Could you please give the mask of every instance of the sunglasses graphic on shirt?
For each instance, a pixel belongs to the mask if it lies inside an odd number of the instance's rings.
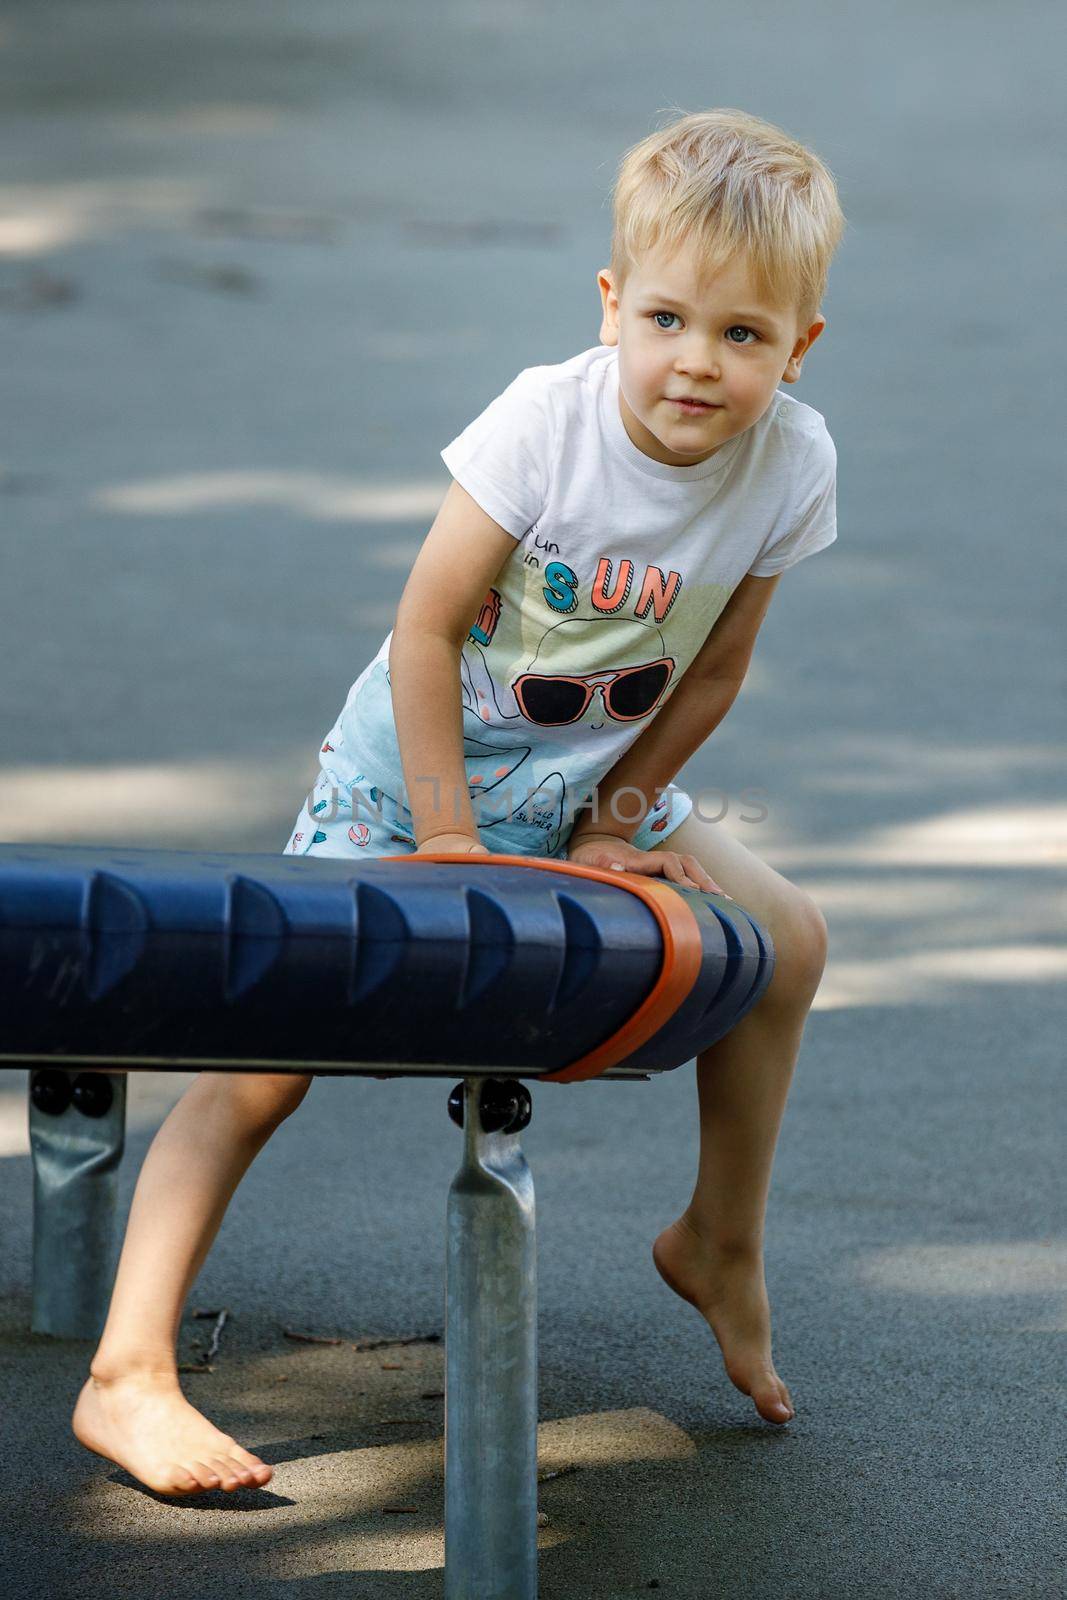
[[[522,715],[539,726],[563,725],[577,721],[586,711],[597,689],[601,691],[605,711],[610,718],[622,721],[636,720],[649,714],[657,705],[671,679],[675,664],[674,658],[664,657],[646,664],[582,676],[525,673],[515,680],[513,687]]]

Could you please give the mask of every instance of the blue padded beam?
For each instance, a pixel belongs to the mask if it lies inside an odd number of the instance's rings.
[[[465,869],[463,862],[346,861],[265,855],[0,844],[0,1060],[104,1063],[112,1068],[224,1066],[235,1069],[543,1074],[567,1066],[616,1032],[651,990],[663,960],[658,923],[641,899],[621,886],[503,863]],[[769,940],[740,907],[718,895],[680,890],[699,922],[703,951],[701,975],[671,1020],[619,1068],[642,1074],[677,1067],[728,1031],[764,992],[774,964]]]

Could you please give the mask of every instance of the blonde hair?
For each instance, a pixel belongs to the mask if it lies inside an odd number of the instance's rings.
[[[746,261],[761,297],[798,307],[800,329],[806,329],[820,308],[830,264],[846,226],[832,173],[817,156],[774,125],[738,109],[718,108],[682,116],[631,147],[622,157],[613,191],[612,273],[620,296],[629,272],[643,252],[660,246],[672,255],[681,246],[694,246],[704,273],[712,274],[738,253]]]

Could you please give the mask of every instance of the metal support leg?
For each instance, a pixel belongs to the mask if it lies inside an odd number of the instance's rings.
[[[447,1214],[445,1439],[446,1443],[445,1600],[537,1600],[536,1503],[537,1477],[536,1256],[533,1182],[516,1134],[529,1122],[530,1096],[523,1083],[470,1077],[454,1091],[448,1109],[464,1125],[464,1156],[449,1193]]]
[[[126,1075],[46,1067],[31,1073],[29,1119],[34,1178],[32,1331],[67,1338],[96,1338],[105,1320],[112,1280],[118,1166],[124,1147],[126,1095]]]

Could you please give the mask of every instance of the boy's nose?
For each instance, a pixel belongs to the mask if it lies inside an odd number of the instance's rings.
[[[681,361],[676,364],[676,370],[680,376],[685,377],[695,382],[718,382],[721,377],[721,371],[719,363],[715,360],[702,361],[695,359],[690,361]]]
[[[679,353],[676,362],[676,369],[680,374],[715,379],[720,376],[720,362],[718,356],[710,348],[695,344],[682,349]]]

